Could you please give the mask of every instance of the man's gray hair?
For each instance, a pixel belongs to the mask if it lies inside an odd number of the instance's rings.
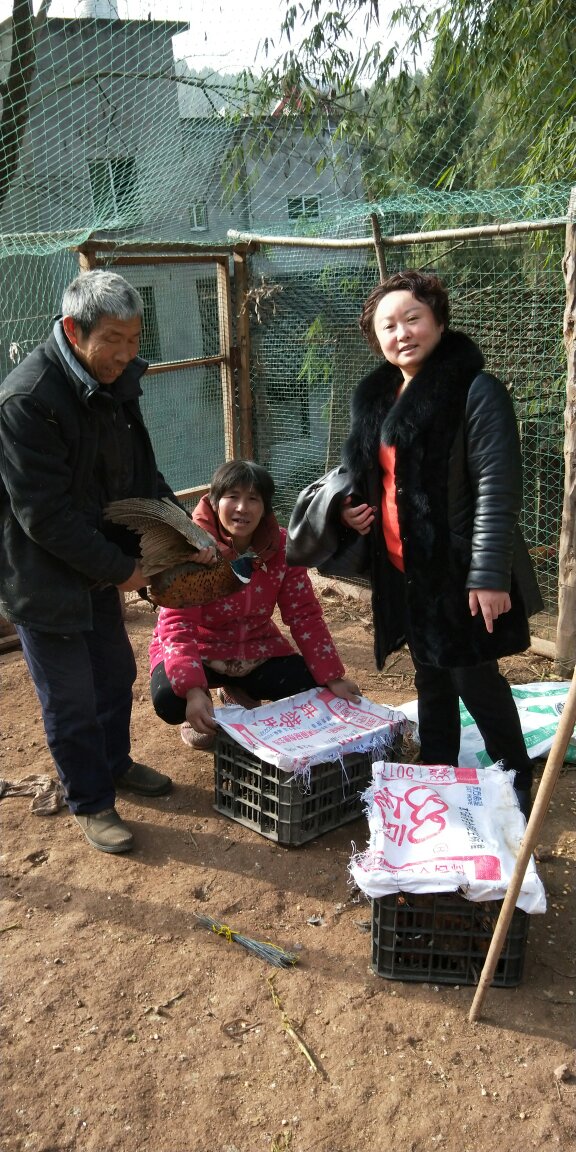
[[[104,269],[98,269],[83,273],[76,277],[64,292],[62,303],[62,316],[70,316],[79,326],[87,336],[105,316],[123,320],[130,320],[143,315],[144,308],[141,296],[122,276]]]

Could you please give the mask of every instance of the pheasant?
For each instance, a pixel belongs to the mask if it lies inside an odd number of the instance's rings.
[[[149,598],[154,606],[178,608],[204,604],[236,592],[249,582],[252,571],[252,561],[249,553],[229,561],[221,555],[212,536],[191,520],[182,508],[165,498],[161,500],[138,498],[113,501],[104,510],[104,518],[124,526],[140,535],[141,565],[145,579],[149,582]],[[209,547],[215,550],[216,561],[209,566],[197,564],[194,560],[196,551]]]

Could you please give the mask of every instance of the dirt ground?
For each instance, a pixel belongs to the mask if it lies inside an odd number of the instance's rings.
[[[31,814],[29,797],[1,799],[2,833],[0,929],[4,955],[3,1106],[0,1143],[4,1152],[286,1152],[467,1152],[570,1151],[576,1138],[576,1072],[573,1011],[576,997],[574,769],[562,774],[541,834],[538,868],[547,892],[547,914],[531,917],[522,985],[488,990],[481,1020],[472,1026],[466,1018],[475,988],[390,981],[371,971],[370,902],[348,883],[351,841],[363,848],[368,829],[363,817],[300,848],[284,849],[213,810],[213,756],[191,750],[154,716],[148,696],[146,654],[153,618],[147,605],[129,604],[126,620],[140,668],[135,697],[133,743],[135,757],[173,775],[172,796],[155,801],[122,795],[117,807],[136,835],[136,849],[126,856],[108,856],[91,849],[66,809],[46,818]],[[370,699],[396,706],[415,697],[408,654],[396,655],[383,675],[374,671],[367,609],[361,602],[324,589],[325,610],[345,663]],[[2,704],[0,776],[15,781],[32,772],[52,772],[35,696],[18,650],[0,657]],[[278,969],[199,926],[194,914],[207,914],[254,939],[269,940],[300,955],[296,968]],[[512,683],[550,678],[551,664],[531,653],[501,664]],[[295,1038],[299,1037],[316,1063],[315,1071]]]

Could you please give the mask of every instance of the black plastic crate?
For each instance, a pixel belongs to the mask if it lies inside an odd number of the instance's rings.
[[[239,823],[282,845],[298,846],[357,818],[363,813],[361,794],[372,781],[372,760],[368,753],[345,755],[343,765],[339,762],[314,765],[310,770],[309,784],[293,778],[293,772],[268,764],[247,751],[223,732],[219,732],[216,739],[215,756],[215,809]]]
[[[378,975],[407,982],[427,982],[450,984],[476,984],[479,980],[503,901],[470,902],[457,893],[408,894],[399,892],[372,900],[372,967]],[[492,986],[511,987],[519,984],[522,977],[528,929],[528,914],[516,907],[492,982]]]

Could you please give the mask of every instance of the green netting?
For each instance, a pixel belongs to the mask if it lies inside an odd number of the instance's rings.
[[[549,619],[539,621],[539,632],[551,633],[557,600],[558,548],[563,496],[563,419],[566,363],[562,337],[563,285],[561,266],[563,234],[549,231],[533,236],[468,240],[454,250],[454,241],[407,245],[387,254],[388,271],[424,265],[442,275],[451,295],[453,325],[467,331],[483,347],[488,367],[509,385],[520,425],[524,463],[524,499],[523,528],[537,568]],[[257,402],[257,457],[270,466],[279,485],[281,513],[286,517],[301,486],[336,462],[348,427],[350,394],[361,375],[377,363],[359,336],[357,320],[364,297],[378,279],[375,257],[368,254],[316,253],[317,269],[310,268],[310,253],[283,255],[281,274],[276,255],[258,257],[258,267],[273,295],[274,313],[266,316],[264,300],[252,334],[255,366],[253,384]]]
[[[179,490],[199,485],[206,481],[223,461],[225,454],[222,396],[219,371],[215,368],[205,367],[176,371],[147,379],[142,408],[153,436],[159,466],[173,488]]]
[[[346,59],[331,52],[327,40],[270,70],[266,77],[221,75],[204,66],[204,38],[194,28],[209,27],[212,46],[218,42],[221,5],[175,0],[166,20],[145,6],[115,8],[111,0],[85,0],[36,9],[21,0],[0,26],[0,365],[2,374],[49,333],[64,287],[78,269],[74,248],[91,238],[143,247],[149,241],[209,248],[229,243],[229,232],[268,239],[250,257],[251,361],[254,455],[274,471],[284,518],[298,489],[336,459],[347,427],[349,393],[373,360],[358,336],[357,317],[363,297],[378,278],[373,248],[295,248],[275,243],[275,237],[358,241],[371,235],[371,214],[376,214],[384,238],[443,231],[446,238],[386,248],[388,270],[415,264],[437,269],[449,284],[456,322],[480,341],[491,369],[510,383],[521,427],[526,474],[524,525],[547,599],[549,629],[555,608],[561,497],[565,359],[562,342],[564,291],[561,268],[563,232],[548,225],[566,221],[575,165],[574,90],[576,22],[566,0],[536,0],[526,5],[499,0],[450,0],[407,6],[406,22],[394,32],[381,25],[381,59],[423,19],[428,20],[428,45],[412,59],[398,50],[393,67],[343,81]],[[201,365],[148,376],[143,404],[163,469],[178,489],[206,482],[225,453],[220,369]],[[143,354],[155,363],[217,355],[220,348],[214,265],[172,266],[152,260],[119,268],[144,296]],[[495,238],[451,235],[457,229],[519,223],[539,230]],[[366,11],[370,2],[319,4],[319,12]]]
[[[469,24],[480,8],[485,35],[470,35],[470,58],[451,63],[454,40],[432,23],[428,36],[445,36],[408,66],[401,51],[384,84],[374,69],[348,90],[313,88],[314,77],[302,72],[300,91],[288,88],[279,68],[269,75],[263,88],[257,72],[225,77],[202,67],[203,44],[194,41],[195,18],[212,12],[211,4],[177,0],[167,22],[152,8],[139,19],[119,18],[113,0],[65,0],[32,14],[24,0],[18,0],[14,17],[0,24],[2,104],[0,155],[0,252],[47,254],[77,243],[95,231],[116,237],[213,242],[225,240],[228,226],[286,233],[351,234],[364,227],[366,205],[386,201],[385,224],[392,232],[457,215],[475,220],[525,220],[565,216],[576,151],[573,109],[576,33],[565,0],[541,0],[523,7],[473,1],[425,5],[423,10],[469,11]],[[492,64],[491,83],[479,91],[478,52]],[[330,53],[326,46],[314,64],[322,81]],[[393,34],[382,21],[381,54],[391,47]],[[212,13],[216,42],[219,11]],[[398,87],[398,69],[405,79],[403,91]]]
[[[145,418],[152,434],[159,466],[173,488],[180,490],[203,484],[225,458],[224,420],[220,369],[218,365],[197,365],[155,373],[155,364],[188,359],[201,359],[219,354],[219,337],[216,274],[214,264],[182,267],[150,263],[136,267],[116,265],[115,269],[139,290],[145,305],[141,351],[152,367],[146,377],[142,405]]]

